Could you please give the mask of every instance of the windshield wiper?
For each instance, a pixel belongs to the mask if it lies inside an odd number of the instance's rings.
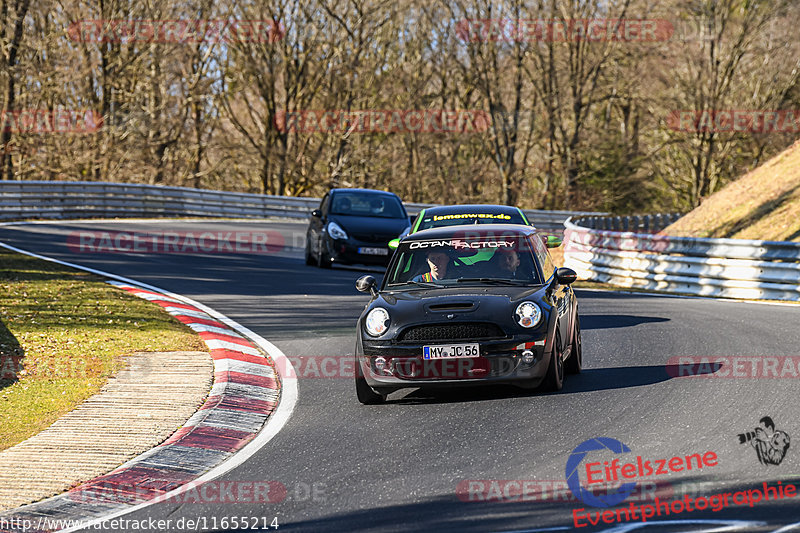
[[[389,287],[394,287],[406,285],[414,285],[426,288],[437,288],[441,286],[430,282],[411,281],[407,281],[402,283],[391,283],[386,286]]]
[[[465,282],[475,282],[491,284],[498,285],[526,285],[530,283],[529,281],[512,279],[492,278],[487,278],[484,277],[480,278],[459,278],[456,280],[458,283]]]

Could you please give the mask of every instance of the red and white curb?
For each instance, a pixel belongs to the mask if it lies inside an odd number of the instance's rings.
[[[53,523],[57,520],[80,520],[82,525],[60,530],[73,531],[93,526],[160,501],[170,500],[241,465],[277,434],[290,417],[297,400],[297,380],[282,380],[278,369],[283,367],[290,375],[293,371],[290,361],[278,348],[250,330],[210,308],[183,296],[116,275],[39,255],[1,243],[1,247],[41,259],[111,278],[110,284],[159,305],[193,330],[204,340],[214,361],[214,384],[204,404],[185,424],[162,444],[142,454],[112,471],[61,495],[13,510],[0,516],[8,524],[24,520],[29,524]]]
[[[277,405],[280,391],[280,383],[277,378],[273,361],[263,355],[260,350],[236,331],[215,319],[195,306],[184,303],[180,300],[124,283],[113,281],[109,283],[130,293],[160,305],[178,320],[197,332],[209,348],[214,364],[214,384],[206,401],[199,411],[188,420],[185,425],[160,446],[177,445],[224,451],[236,450],[253,438]],[[238,417],[238,413],[246,413],[253,416]]]

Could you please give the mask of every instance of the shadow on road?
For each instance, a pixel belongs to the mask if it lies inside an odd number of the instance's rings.
[[[680,365],[653,365],[651,366],[615,367],[592,369],[584,369],[581,374],[568,376],[561,391],[554,393],[544,392],[538,389],[528,390],[515,387],[510,385],[470,386],[442,389],[418,389],[398,399],[391,399],[387,402],[406,405],[423,404],[476,402],[522,397],[575,394],[598,391],[620,389],[651,385],[671,380],[680,375]],[[721,365],[712,364],[706,369],[695,370],[695,375],[710,374],[720,369]]]
[[[333,513],[314,519],[281,522],[281,530],[291,531],[328,532],[440,531],[544,533],[544,532],[572,531],[579,519],[579,526],[589,531],[677,531],[676,525],[680,524],[680,531],[711,531],[710,526],[716,526],[713,531],[774,531],[777,526],[794,520],[800,504],[790,499],[783,501],[780,507],[765,502],[754,507],[730,504],[720,513],[723,498],[718,494],[762,489],[762,481],[716,482],[711,476],[684,476],[663,482],[657,493],[641,492],[641,497],[630,498],[610,512],[616,520],[600,522],[597,527],[591,527],[586,515],[595,516],[606,508],[595,508],[580,502],[560,485],[554,490],[532,493],[523,501],[521,496],[509,498],[511,501],[497,501],[501,494],[492,498],[495,501],[470,501],[470,492],[457,495],[456,483],[454,481],[453,494],[430,495],[413,503],[373,504],[355,511]],[[704,500],[704,510],[697,510],[693,505],[691,511],[685,505],[680,506],[681,512],[672,512],[671,502]],[[654,495],[662,502],[657,514],[645,522],[641,521],[642,506],[649,506],[655,515]],[[617,508],[637,507],[638,515],[622,513],[618,516],[613,510]],[[487,487],[492,480],[478,480]],[[472,494],[482,499],[485,494]],[[771,487],[776,485],[776,481],[768,482]]]
[[[581,330],[600,329],[605,329],[631,327],[647,323],[658,323],[670,321],[669,318],[647,316],[643,316],[616,314],[597,314],[593,315],[580,313]]]

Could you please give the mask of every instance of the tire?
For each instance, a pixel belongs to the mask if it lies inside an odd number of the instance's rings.
[[[386,399],[386,395],[380,394],[370,387],[363,376],[359,362],[355,360],[356,369],[355,384],[357,397],[360,403],[366,405],[375,405],[385,403]]]
[[[556,324],[555,341],[553,350],[548,367],[545,378],[542,385],[543,390],[551,392],[556,392],[561,390],[563,386],[564,370],[564,363],[562,358],[563,346],[558,324]]]
[[[326,246],[322,238],[320,238],[318,249],[317,266],[321,268],[328,269],[332,268],[330,258],[326,251]]]
[[[579,374],[582,370],[582,346],[580,324],[580,319],[576,314],[576,319],[571,352],[570,356],[566,361],[564,366],[566,374]]]
[[[311,249],[309,240],[307,237],[307,240],[305,248],[305,264],[311,266],[317,265],[316,264],[316,262],[311,252]]]

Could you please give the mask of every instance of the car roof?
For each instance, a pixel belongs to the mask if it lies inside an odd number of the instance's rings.
[[[526,236],[538,234],[535,227],[517,224],[467,224],[469,225],[446,226],[427,229],[410,234],[401,240],[404,241],[421,241],[435,239],[447,239],[456,236],[463,237],[466,230],[468,230],[471,236],[497,236],[499,235],[510,236],[509,233],[521,236]]]
[[[396,194],[388,191],[371,189],[357,188],[334,188],[329,191],[330,194],[334,194],[338,192],[350,192],[363,193],[374,194],[387,195],[397,197]]]
[[[438,206],[425,208],[425,216],[430,214],[439,215],[471,213],[504,214],[519,214],[518,208],[513,206],[489,204],[465,204],[463,205],[456,205]]]

